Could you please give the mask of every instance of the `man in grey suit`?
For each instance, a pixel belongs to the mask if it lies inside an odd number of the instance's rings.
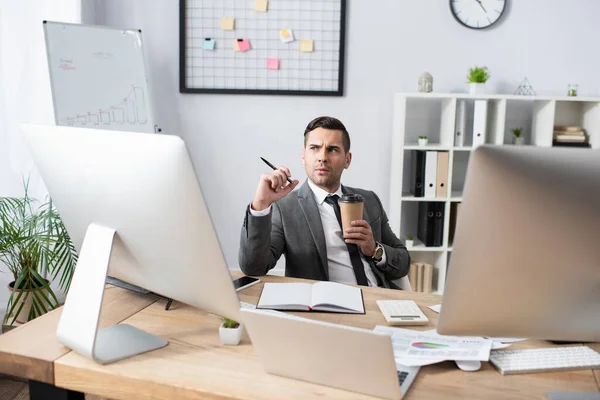
[[[391,288],[400,288],[391,281],[407,275],[411,259],[406,248],[392,231],[380,200],[374,192],[340,185],[343,170],[349,167],[351,162],[350,139],[345,126],[337,119],[330,117],[319,117],[310,122],[305,130],[302,157],[308,179],[297,191],[291,193],[300,181],[286,181],[292,175],[288,168],[282,167],[261,176],[253,201],[247,208],[241,234],[239,257],[239,265],[246,275],[264,275],[275,266],[281,255],[285,254],[286,263],[285,276]],[[338,198],[348,194],[360,194],[364,200],[363,220],[352,221],[352,227],[342,232],[339,221]]]

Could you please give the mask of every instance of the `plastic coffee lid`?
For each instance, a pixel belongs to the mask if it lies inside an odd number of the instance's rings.
[[[364,200],[362,196],[358,194],[344,194],[339,200],[339,202],[349,203],[353,203],[364,202]]]

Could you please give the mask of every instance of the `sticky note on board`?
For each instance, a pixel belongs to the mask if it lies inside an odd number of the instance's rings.
[[[294,39],[292,30],[288,29],[283,29],[281,30],[280,31],[280,40],[284,43],[288,43],[293,41]]]
[[[205,38],[203,44],[204,51],[205,50],[214,50],[215,46],[215,39],[211,38]]]
[[[256,11],[263,12],[267,12],[268,8],[268,0],[255,0],[254,6],[254,10]]]
[[[301,43],[301,52],[313,52],[314,47],[313,44],[313,40],[302,40]]]
[[[279,59],[277,58],[268,58],[267,63],[267,68],[270,70],[278,70],[279,68]]]
[[[237,41],[239,49],[239,51],[243,52],[247,51],[251,49],[249,40],[247,39],[241,39],[243,40],[238,39]]]
[[[233,17],[222,17],[221,22],[221,29],[226,30],[234,30],[234,25],[235,25],[234,21],[235,21]]]
[[[240,40],[236,39],[234,39],[234,46],[233,44],[234,51],[240,52],[238,51],[240,51],[239,44]]]

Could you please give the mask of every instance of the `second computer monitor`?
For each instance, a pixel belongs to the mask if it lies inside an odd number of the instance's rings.
[[[66,301],[57,334],[64,344],[100,362],[110,362],[125,356],[123,343],[134,346],[142,341],[130,327],[104,337],[102,331],[97,332],[98,316],[108,264],[112,276],[221,316],[240,320],[239,302],[215,231],[184,142],[175,136],[52,126],[23,125],[21,129],[30,147],[34,159],[51,196],[76,247],[80,252],[80,257]],[[160,344],[155,338],[150,338],[150,347]]]
[[[572,341],[600,341],[600,244],[598,237],[600,226],[600,152],[588,149],[542,148],[531,146],[481,146],[471,154],[447,277],[438,329],[440,334],[480,336],[517,337]]]

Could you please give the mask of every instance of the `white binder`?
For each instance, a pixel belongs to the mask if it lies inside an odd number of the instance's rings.
[[[475,100],[474,112],[473,121],[473,149],[485,143],[486,139],[487,123],[487,112],[488,104],[487,100]]]
[[[457,100],[457,106],[455,122],[454,141],[454,146],[460,147],[464,146],[464,138],[466,134],[467,118],[467,104],[465,100]]]
[[[436,198],[437,176],[437,162],[438,158],[437,151],[426,151],[425,177],[425,187],[424,198]]]

